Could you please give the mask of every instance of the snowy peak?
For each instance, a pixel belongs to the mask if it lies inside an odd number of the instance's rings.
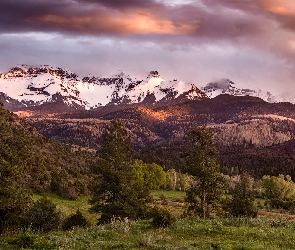
[[[65,102],[69,105],[84,105],[83,100],[80,99],[76,86],[79,80],[76,74],[73,73],[68,70],[46,66],[34,67],[30,67],[26,65],[22,65],[11,69],[8,73],[0,75],[0,91],[10,97],[21,102],[26,106],[39,105],[48,102],[52,102],[54,95],[58,94],[62,96]]]
[[[122,71],[109,77],[100,77],[88,76],[81,79],[75,74],[68,70],[56,67],[51,67],[47,65],[33,67],[26,65],[19,65],[5,74],[0,74],[0,93],[3,93],[2,98],[7,102],[11,102],[8,97],[20,103],[25,107],[30,107],[48,103],[53,103],[60,100],[70,107],[75,108],[91,109],[107,105],[132,104],[141,103],[152,104],[163,102],[171,101],[182,98],[188,100],[206,98],[208,97],[198,89],[195,85],[176,80],[170,81],[165,81],[160,75],[158,71],[151,71],[145,79],[139,79],[133,78]]]
[[[233,82],[229,79],[222,79],[220,80],[215,82],[211,82],[201,89],[204,93],[206,93],[209,98],[213,98],[221,94],[227,94],[235,96],[249,96],[258,97],[268,102],[277,102],[277,98],[267,91],[263,91],[260,89],[255,90],[239,88],[235,87],[235,83]]]
[[[203,89],[207,91],[212,90],[212,91],[219,90],[225,91],[231,88],[235,88],[233,87],[234,83],[228,79],[221,79],[220,81],[216,82],[211,82],[206,85]]]
[[[269,92],[258,89],[254,90],[242,88],[238,88],[234,82],[229,79],[222,79],[218,81],[208,83],[205,87],[198,89],[194,84],[177,80],[178,79],[166,80],[155,70],[149,72],[145,78],[139,79],[133,77],[121,71],[111,76],[99,76],[101,77],[89,76],[80,78],[74,73],[68,70],[57,67],[51,67],[47,65],[33,67],[26,65],[18,65],[5,74],[0,74],[0,99],[4,102],[6,106],[16,106],[24,109],[52,103],[58,103],[71,109],[94,109],[99,107],[108,105],[137,104],[153,105],[167,103],[177,103],[189,100],[200,100],[208,98],[213,98],[222,94],[227,94],[237,96],[249,96],[258,97],[268,102],[289,101],[294,103],[293,97],[287,94],[276,97]]]
[[[101,77],[86,77],[82,79],[83,83],[91,84],[95,88],[103,88],[103,86],[108,86],[108,90],[105,87],[104,92],[109,94],[105,96],[108,98],[103,105],[110,104],[119,105],[117,104],[131,103],[129,104],[140,103],[153,104],[157,102],[163,102],[172,101],[187,92],[186,99],[194,99],[207,98],[207,96],[203,93],[194,85],[180,81],[175,80],[171,81],[165,81],[160,75],[158,71],[151,71],[146,78],[142,80],[138,79],[133,79],[128,75],[127,75],[122,72],[109,78]],[[84,99],[90,100],[92,99],[85,96]],[[107,91],[111,89],[112,91]],[[83,95],[81,89],[80,91]]]
[[[5,73],[5,77],[9,78],[18,77],[38,77],[38,75],[47,74],[49,74],[53,76],[58,77],[62,79],[66,78],[68,79],[77,80],[77,75],[68,70],[57,67],[50,67],[49,65],[37,66],[34,67],[22,64],[23,65],[18,65],[10,70],[6,75]]]

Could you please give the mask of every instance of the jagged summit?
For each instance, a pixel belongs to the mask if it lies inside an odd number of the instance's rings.
[[[57,94],[63,97],[65,103],[69,105],[84,105],[84,101],[80,99],[77,91],[76,84],[79,80],[77,75],[68,70],[56,67],[40,66],[31,67],[26,65],[19,65],[13,68],[7,73],[0,76],[0,91],[6,95],[20,102],[25,106],[38,105],[48,102],[52,102]]]
[[[258,97],[268,102],[278,102],[277,98],[267,91],[263,91],[260,89],[254,90],[250,89],[238,88],[236,87],[234,82],[229,79],[222,79],[220,80],[215,82],[211,82],[201,89],[204,93],[206,93],[209,98],[213,98],[221,94],[227,94],[235,96],[249,96]]]
[[[51,67],[48,65],[38,66],[18,65],[5,74],[0,74],[0,87],[1,99],[6,103],[17,102],[19,107],[27,108],[59,101],[75,109],[91,109],[103,106],[109,105],[130,104],[143,103],[152,105],[156,103],[185,99],[185,100],[207,98],[207,96],[203,93],[193,84],[175,80],[171,81],[165,81],[160,75],[158,71],[152,71],[143,79],[135,79],[121,71],[117,74],[107,77],[99,76],[101,77],[89,76],[80,78],[74,73],[69,70],[56,67]]]
[[[29,109],[33,107],[37,108],[41,105],[54,104],[58,103],[59,106],[70,110],[77,109],[93,109],[104,106],[110,105],[133,104],[156,105],[177,103],[189,100],[200,100],[208,98],[213,98],[222,94],[226,94],[236,96],[249,96],[258,97],[268,102],[273,102],[286,101],[294,103],[294,97],[287,94],[275,97],[270,92],[257,89],[238,88],[234,82],[229,79],[222,79],[218,81],[211,82],[201,89],[197,88],[194,84],[177,80],[178,79],[168,80],[164,79],[157,70],[150,71],[147,76],[140,79],[131,76],[121,71],[110,76],[88,76],[80,78],[78,75],[69,70],[58,67],[52,67],[48,65],[31,66],[22,64],[13,68],[6,73],[0,73],[0,100],[4,102],[5,106],[12,110],[16,110]]]
[[[215,90],[219,89],[222,90],[226,90],[232,87],[235,83],[231,81],[228,79],[221,79],[220,81],[216,82],[211,82],[206,85],[203,89],[206,90]]]

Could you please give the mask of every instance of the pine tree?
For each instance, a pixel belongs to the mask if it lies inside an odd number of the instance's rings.
[[[216,152],[212,146],[213,142],[213,133],[204,127],[201,128],[195,127],[188,132],[188,138],[189,148],[186,155],[186,172],[194,177],[193,184],[187,192],[186,202],[188,203],[188,208],[187,213],[191,213],[198,214],[200,217],[205,218],[210,214],[209,208],[214,208],[218,203],[222,194],[224,193],[225,185],[225,180],[220,173],[220,168],[213,156]]]
[[[254,203],[255,197],[254,199],[253,179],[247,174],[242,174],[240,180],[236,185],[233,191],[233,193],[232,197],[228,203],[227,205],[227,209],[229,212],[231,216],[238,217],[256,217],[257,213],[257,209],[254,205]]]
[[[144,217],[146,213],[146,203],[149,198],[149,190],[141,183],[137,181],[133,168],[133,152],[130,138],[126,129],[125,129],[120,121],[113,121],[107,126],[102,138],[102,148],[100,152],[100,158],[96,166],[93,170],[97,176],[92,184],[93,197],[90,202],[92,205],[90,211],[100,213],[101,217],[99,223],[109,222],[114,217],[136,219]]]
[[[63,214],[57,208],[56,204],[50,199],[46,197],[42,197],[42,198],[35,202],[34,204],[28,211],[24,217],[25,223],[30,226],[34,229],[43,232],[48,232],[56,229],[61,225],[62,221]]]

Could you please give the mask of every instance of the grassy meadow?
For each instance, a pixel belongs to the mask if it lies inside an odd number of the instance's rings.
[[[93,250],[100,249],[168,249],[174,250],[197,249],[230,249],[234,250],[251,249],[266,249],[270,250],[281,249],[295,249],[295,223],[292,216],[264,211],[260,211],[260,217],[255,219],[219,218],[205,220],[194,218],[181,218],[180,216],[184,208],[183,203],[185,193],[174,191],[153,191],[154,204],[164,204],[179,218],[175,224],[169,228],[154,229],[148,220],[115,222],[105,225],[95,226],[97,215],[88,213],[89,205],[87,201],[87,197],[81,197],[75,201],[64,199],[54,195],[48,195],[62,212],[67,216],[76,212],[78,208],[88,220],[92,226],[85,229],[79,228],[68,231],[55,231],[45,234],[39,233],[35,233],[29,230],[16,232],[8,232],[0,237],[0,249],[40,249],[49,249],[68,250],[89,249]],[[34,199],[38,199],[42,196],[34,195]]]
[[[82,249],[169,249],[181,250],[190,249],[262,249],[274,250],[277,249],[295,249],[295,223],[284,219],[210,219],[202,220],[190,218],[180,219],[171,227],[163,229],[155,229],[151,227],[148,221],[128,222],[119,222],[101,226],[96,226],[85,229],[76,229],[66,232],[58,231],[45,234],[34,234],[30,232],[21,233],[11,236],[5,235],[0,238],[0,249],[63,249],[67,250]]]

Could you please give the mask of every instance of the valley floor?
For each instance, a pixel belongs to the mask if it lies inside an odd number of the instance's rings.
[[[63,249],[67,250],[90,249],[168,249],[180,250],[197,249],[230,249],[234,250],[243,249],[266,249],[270,250],[281,249],[295,249],[295,240],[294,236],[295,226],[295,222],[283,219],[214,219],[202,220],[187,218],[178,220],[171,228],[161,229],[153,229],[147,221],[111,223],[103,226],[96,226],[86,229],[77,229],[65,232],[58,231],[47,234],[34,234],[30,232],[22,233],[13,236],[5,235],[0,237],[0,249],[39,249]]]
[[[174,225],[169,228],[164,228],[156,229],[151,226],[149,220],[132,222],[131,221],[115,222],[106,225],[94,226],[97,220],[97,215],[88,213],[89,206],[87,197],[83,196],[74,201],[62,198],[55,195],[47,195],[66,216],[75,213],[78,207],[92,226],[85,229],[79,228],[68,231],[54,231],[46,234],[36,233],[29,230],[17,232],[10,232],[0,236],[0,250],[28,249],[63,250],[72,250],[89,249],[93,250],[108,249],[139,249],[188,250],[192,249],[243,250],[260,250],[295,249],[295,215],[283,214],[282,211],[267,211],[264,209],[259,210],[258,218],[254,219],[240,218],[217,218],[204,220],[195,218],[180,218],[184,208],[183,204],[185,192],[156,190],[152,192],[154,200],[154,204],[162,204],[164,200],[168,208],[179,218]],[[35,194],[33,198],[36,200],[42,197]]]

